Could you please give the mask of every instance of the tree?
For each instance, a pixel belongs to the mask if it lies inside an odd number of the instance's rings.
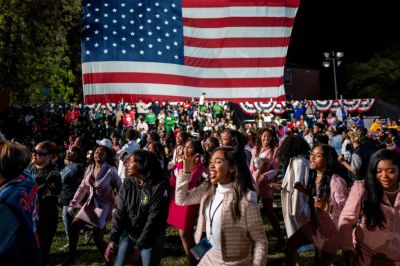
[[[40,102],[47,97],[52,100],[73,100],[76,94],[76,90],[81,88],[80,71],[80,27],[79,23],[80,17],[81,0],[0,0],[0,89],[4,90],[9,93],[12,102]],[[46,90],[48,95],[43,94]]]
[[[400,55],[399,44],[392,47],[381,52],[376,53],[368,62],[358,63],[354,63],[348,66],[346,70],[347,75],[349,75],[347,86],[349,88],[349,95],[356,95],[361,98],[377,98],[398,105],[400,101]]]

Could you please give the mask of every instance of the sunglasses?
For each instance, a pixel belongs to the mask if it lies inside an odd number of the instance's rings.
[[[49,154],[50,153],[46,152],[39,151],[35,149],[34,148],[31,152],[32,154],[40,156],[45,156]]]

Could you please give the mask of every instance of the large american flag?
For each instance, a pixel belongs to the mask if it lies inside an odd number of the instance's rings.
[[[136,102],[140,97],[145,101],[160,100],[181,101],[185,99],[198,98],[202,93],[206,93],[206,98],[211,99],[227,100],[235,102],[281,100],[285,99],[284,80],[284,66],[291,33],[300,0],[83,0],[82,34],[82,66],[84,99],[86,103],[117,102],[122,99],[126,102]]]

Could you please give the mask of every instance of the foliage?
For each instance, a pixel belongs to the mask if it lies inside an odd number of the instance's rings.
[[[54,1],[48,0],[0,0],[0,89],[7,91],[11,95],[11,102],[40,102],[47,96],[52,100],[71,100],[76,93],[75,88],[81,88],[80,72],[79,43],[80,38],[79,27],[81,0],[58,0]],[[48,92],[46,96],[44,91]]]
[[[386,50],[375,54],[368,62],[355,63],[348,66],[347,71],[350,77],[347,85],[350,95],[356,95],[361,98],[377,98],[397,105],[400,101],[400,55],[399,44]]]

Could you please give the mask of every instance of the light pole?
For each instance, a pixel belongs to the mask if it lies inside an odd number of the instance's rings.
[[[335,98],[337,101],[338,97],[337,81],[336,74],[336,67],[341,65],[344,54],[343,52],[336,52],[333,51],[329,52],[324,52],[323,54],[324,56],[324,60],[322,64],[323,66],[324,67],[329,68],[332,64],[333,70],[334,80]]]

